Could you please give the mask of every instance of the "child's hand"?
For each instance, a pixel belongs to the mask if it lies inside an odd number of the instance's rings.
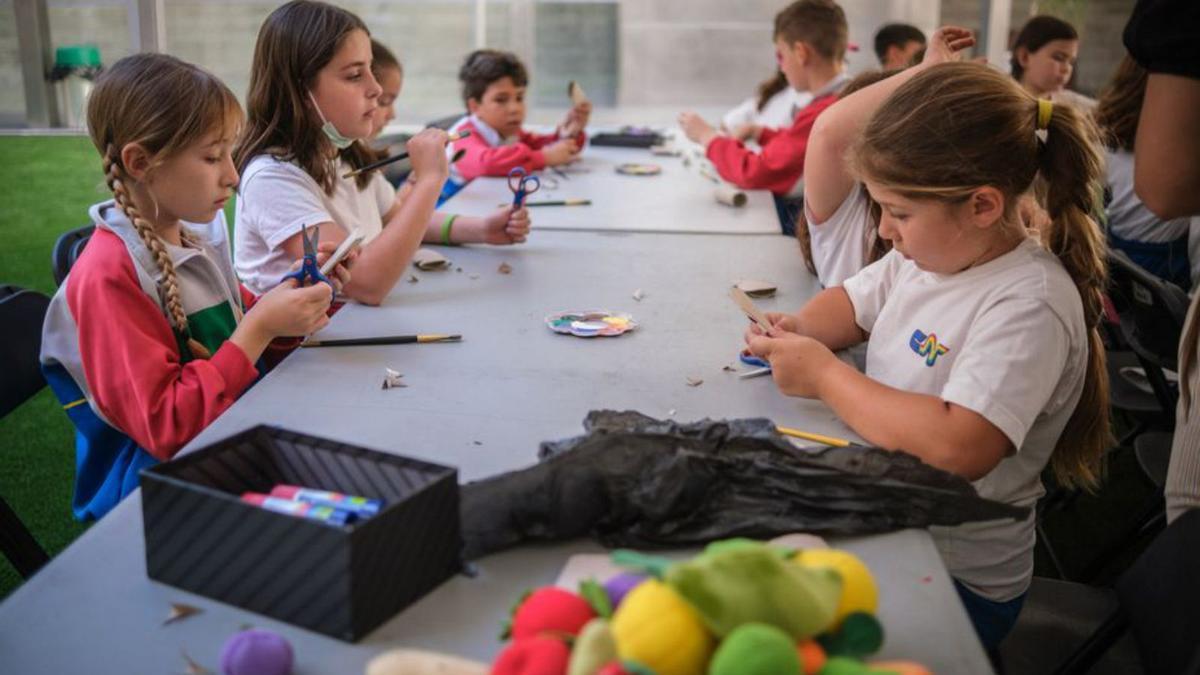
[[[323,282],[298,289],[295,279],[288,279],[260,297],[247,314],[245,320],[254,324],[255,328],[270,338],[304,336],[315,332],[325,326],[329,320],[326,314],[332,299],[330,287]]]
[[[423,130],[407,141],[406,146],[409,153],[413,174],[422,178],[432,177],[438,179],[443,184],[449,175],[449,165],[446,155],[447,133],[441,129],[429,128]]]
[[[349,283],[351,277],[349,267],[359,254],[359,248],[355,247],[335,266],[330,274],[326,275],[334,285],[335,291],[340,292],[345,285]],[[329,242],[323,242],[318,244],[316,260],[318,268],[322,267],[337,249],[339,243]]]
[[[522,243],[526,240],[530,230],[530,220],[528,210],[524,207],[515,210],[510,206],[506,206],[483,218],[483,234],[485,243],[496,245],[508,245]]]
[[[690,112],[685,112],[680,114],[678,122],[685,135],[692,141],[706,148],[711,141],[718,135],[715,129],[696,113]]]
[[[557,166],[569,163],[575,159],[579,151],[579,146],[573,138],[565,138],[550,145],[543,149],[543,155],[547,166]]]
[[[930,65],[959,60],[962,51],[975,45],[976,41],[972,31],[965,28],[954,26],[943,26],[930,35],[922,65]]]
[[[560,130],[560,135],[564,137],[573,138],[583,131],[589,120],[592,109],[592,105],[590,101],[585,102],[573,107],[568,113],[564,122]]]
[[[781,391],[787,395],[818,399],[822,380],[838,362],[837,358],[826,346],[811,338],[784,332],[778,337],[757,336],[749,341],[748,346],[751,353],[769,362],[774,380]]]
[[[799,327],[795,315],[786,313],[769,312],[765,314],[772,326],[771,337],[777,337],[786,333],[798,333]],[[755,337],[767,335],[759,325],[751,319],[748,319],[750,323],[744,334],[744,339],[747,344]]]

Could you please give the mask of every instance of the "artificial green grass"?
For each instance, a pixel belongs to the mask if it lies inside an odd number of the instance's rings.
[[[98,154],[86,137],[26,137],[0,136],[0,182],[8,187],[0,203],[0,228],[5,243],[0,249],[0,284],[13,284],[51,294],[56,290],[51,269],[51,250],[59,234],[88,223],[87,207],[106,198]],[[0,421],[0,492],[51,556],[64,548],[88,527],[74,520],[70,509],[74,470],[74,429],[49,389],[45,389]],[[7,561],[0,557],[0,597],[4,597],[19,585],[21,579]]]

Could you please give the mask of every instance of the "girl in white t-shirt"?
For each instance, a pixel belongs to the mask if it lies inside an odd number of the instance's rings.
[[[776,74],[759,85],[755,96],[747,99],[724,115],[721,125],[722,131],[739,140],[745,141],[757,137],[761,128],[785,128],[791,125],[798,109],[807,105],[812,99],[811,92],[800,92],[791,87],[781,71],[777,70]]]
[[[1039,476],[1048,462],[1062,484],[1092,487],[1098,482],[1098,461],[1109,440],[1104,352],[1097,332],[1105,274],[1104,235],[1088,216],[1102,168],[1097,132],[1088,119],[1074,108],[1036,99],[1003,75],[976,63],[944,63],[922,69],[896,90],[875,113],[850,155],[865,188],[883,209],[878,233],[893,243],[893,251],[837,287],[823,290],[795,314],[774,314],[769,337],[752,328],[746,336],[750,351],[770,362],[776,383],[785,394],[821,399],[870,444],[911,453],[931,465],[970,479],[982,497],[1031,508],[1028,518],[930,529],[984,645],[993,649],[1014,624],[1032,575],[1035,535],[1033,507],[1044,491]],[[1018,204],[1038,174],[1047,182],[1049,224],[1037,238],[1021,223]],[[945,28],[935,34],[928,47],[947,56],[972,38],[966,30]],[[867,341],[866,374],[838,360],[832,352]],[[847,104],[890,86],[898,75],[845,99]]]
[[[246,286],[257,294],[275,285],[302,251],[301,227],[320,226],[322,242],[340,242],[355,228],[367,236],[353,267],[353,277],[342,293],[365,304],[379,304],[396,284],[421,242],[514,244],[524,241],[530,227],[526,209],[503,208],[483,218],[434,213],[435,203],[448,174],[445,131],[427,128],[407,142],[413,168],[413,188],[403,201],[377,170],[346,179],[345,174],[378,158],[363,142],[370,138],[381,89],[371,72],[372,52],[368,29],[355,14],[334,6],[309,0],[293,0],[270,13],[258,35],[247,102],[248,121],[234,156],[242,179],[236,206],[235,259],[237,272]]]

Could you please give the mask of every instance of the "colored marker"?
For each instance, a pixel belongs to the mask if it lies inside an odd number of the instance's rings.
[[[316,520],[325,523],[340,526],[353,522],[356,517],[354,513],[331,507],[290,500],[259,493],[247,492],[241,496],[241,501],[272,511],[288,515]]]
[[[341,493],[307,488],[291,485],[281,484],[275,486],[271,491],[270,496],[338,509],[351,512],[360,517],[365,518],[376,514],[382,509],[383,501],[359,496],[348,495]]]

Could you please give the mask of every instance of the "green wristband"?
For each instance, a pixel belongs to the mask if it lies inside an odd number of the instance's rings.
[[[454,220],[458,217],[457,214],[450,214],[445,219],[441,227],[441,243],[444,245],[452,245],[451,236],[451,230]]]

